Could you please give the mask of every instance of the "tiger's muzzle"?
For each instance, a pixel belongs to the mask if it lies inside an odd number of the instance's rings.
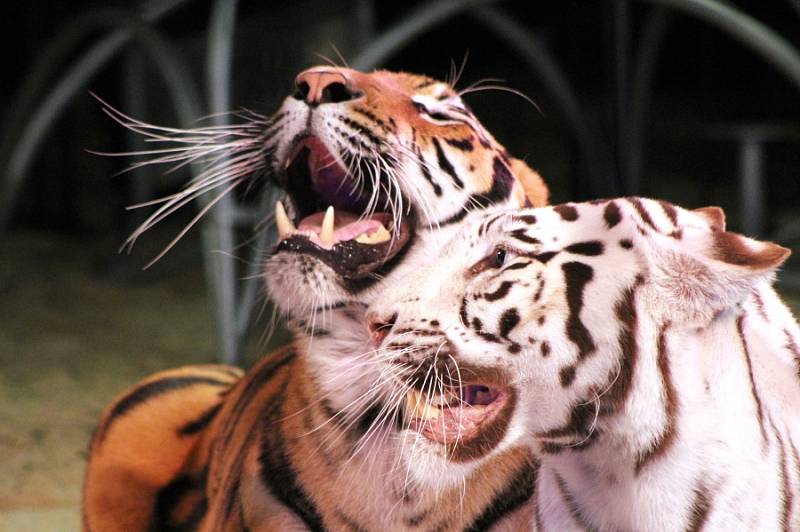
[[[502,371],[495,368],[480,367],[460,362],[455,346],[439,331],[404,329],[385,337],[384,356],[394,369],[396,386],[404,391],[406,428],[431,442],[442,446],[442,454],[453,461],[462,462],[483,457],[500,443],[505,435],[516,404],[516,391],[508,385],[509,379]]]

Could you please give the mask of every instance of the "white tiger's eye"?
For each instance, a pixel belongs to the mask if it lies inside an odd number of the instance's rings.
[[[499,269],[518,256],[514,251],[498,245],[469,268],[470,275],[476,275],[484,271],[489,270]]]
[[[506,260],[507,256],[507,251],[503,248],[496,248],[493,252],[492,261],[491,265],[495,268],[499,268],[503,266]]]

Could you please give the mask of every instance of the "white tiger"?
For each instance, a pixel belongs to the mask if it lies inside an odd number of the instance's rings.
[[[529,441],[541,461],[536,482],[537,509],[534,526],[544,531],[800,530],[800,328],[771,286],[775,271],[789,255],[789,249],[726,232],[723,211],[713,207],[689,211],[662,201],[627,198],[526,210],[483,213],[463,223],[462,231],[443,248],[433,248],[419,261],[411,282],[397,282],[368,311],[375,340],[382,344],[386,372],[393,372],[399,390],[407,390],[417,423],[405,437],[423,437],[432,448],[447,440],[502,441],[498,449],[521,439]],[[424,367],[437,377],[420,383]]]

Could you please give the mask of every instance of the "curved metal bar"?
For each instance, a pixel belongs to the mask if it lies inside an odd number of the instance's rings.
[[[790,0],[789,4],[790,3],[797,13],[799,16],[800,14],[800,0]]]
[[[509,17],[493,7],[480,5],[492,3],[492,0],[463,0],[447,2],[429,2],[414,11],[394,27],[370,43],[363,52],[352,61],[353,69],[369,70],[381,63],[419,34],[448,18],[470,8],[474,17],[495,31],[498,37],[520,53],[528,64],[543,76],[543,81],[552,93],[574,131],[588,170],[593,188],[597,191],[605,191],[608,181],[604,178],[611,175],[610,161],[603,154],[601,137],[590,129],[565,75],[560,70],[550,55],[524,28]]]
[[[49,92],[35,111],[25,121],[25,114],[53,71],[61,61],[63,55],[88,33],[98,27],[114,26],[109,20],[121,12],[117,10],[103,10],[80,19],[57,36],[33,68],[10,107],[21,110],[19,114],[11,113],[3,129],[4,144],[0,150],[0,166],[3,178],[0,182],[0,230],[7,225],[17,193],[35,152],[49,128],[75,94],[97,70],[121,50],[133,35],[130,29],[116,30],[101,40],[79,59]],[[149,21],[157,20],[187,1],[183,0],[150,1],[143,10],[142,19]]]
[[[791,44],[769,27],[743,12],[717,0],[643,0],[652,3],[659,4],[686,12],[718,27],[723,30],[755,52],[768,62],[772,64],[800,89],[800,54]]]
[[[482,4],[491,3],[498,0],[451,0],[447,1],[431,0],[413,11],[391,29],[385,32],[366,46],[363,51],[351,62],[352,68],[364,71],[371,70],[384,62],[393,54],[407,44],[414,38],[426,30],[437,25],[444,20],[468,8]]]
[[[214,311],[222,362],[231,364],[237,361],[241,337],[237,325],[240,318],[249,320],[249,316],[239,318],[239,311],[245,312],[241,306],[237,310],[236,267],[233,257],[229,254],[235,247],[234,223],[236,204],[232,195],[224,195],[217,204],[212,214],[204,223],[203,239],[206,252],[220,251],[205,258],[207,283],[214,300]],[[237,0],[217,0],[214,4],[210,19],[206,56],[207,72],[207,85],[211,118],[214,125],[223,126],[229,124],[229,112],[231,107],[231,68],[234,31],[238,4]]]
[[[264,287],[261,274],[264,263],[264,253],[269,243],[277,241],[274,229],[263,228],[259,232],[253,245],[253,252],[248,264],[245,282],[238,305],[238,311],[236,319],[237,334],[240,340],[244,339],[253,318],[253,313],[259,293],[264,294],[266,292],[258,290]],[[258,212],[266,212],[274,206],[281,193],[276,187],[270,187],[263,193]]]
[[[631,195],[638,195],[642,193],[640,182],[640,178],[644,164],[645,123],[648,109],[650,105],[655,68],[663,39],[673,12],[662,6],[655,6],[649,14],[643,30],[641,39],[637,46],[638,51],[634,60],[634,67],[631,94],[631,107],[628,117],[628,122],[623,126],[628,128],[629,149],[628,154],[628,181],[625,193]]]
[[[558,105],[574,133],[585,162],[593,193],[604,195],[613,194],[614,190],[609,187],[611,183],[609,178],[612,174],[610,161],[601,148],[604,144],[602,138],[588,123],[588,119],[582,111],[579,102],[566,77],[545,47],[538,42],[531,32],[494,6],[487,6],[473,9],[472,13],[477,21],[481,22],[494,31],[495,35],[522,56],[528,65],[542,76],[541,81],[546,86]]]

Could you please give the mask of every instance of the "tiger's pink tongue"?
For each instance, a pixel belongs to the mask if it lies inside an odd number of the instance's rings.
[[[377,231],[387,223],[389,218],[385,213],[378,213],[374,214],[368,218],[362,218],[356,215],[346,212],[336,212],[334,227],[334,241],[332,245],[337,243],[354,239],[363,234],[371,234]],[[321,232],[323,220],[325,216],[325,212],[318,212],[307,217],[300,221],[297,230],[309,234],[312,240]]]

